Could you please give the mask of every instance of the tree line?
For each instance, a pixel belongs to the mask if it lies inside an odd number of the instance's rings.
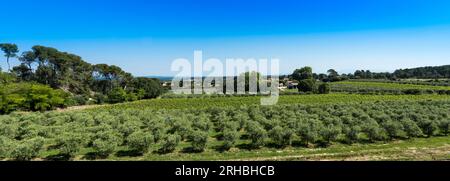
[[[450,65],[446,65],[442,66],[437,66],[431,67],[433,66],[415,68],[409,69],[401,69],[397,70],[392,74],[398,78],[416,78],[431,79],[446,78],[450,78]]]
[[[421,79],[431,79],[446,78],[450,78],[450,65],[443,65],[445,66],[427,67],[422,67],[410,69],[401,69],[397,70],[393,73],[385,72],[372,72],[369,70],[356,70],[355,73],[343,74],[339,74],[335,69],[329,69],[326,74],[322,73],[318,74],[313,72],[311,67],[307,66],[299,69],[295,69],[293,73],[289,75],[284,75],[280,77],[280,83],[288,84],[286,80],[292,80],[298,84],[296,88],[301,92],[324,93],[328,93],[330,90],[330,85],[326,83],[332,82],[343,81],[353,79],[363,79],[368,81],[375,80],[383,80],[398,81],[398,79],[414,78]],[[443,84],[440,80],[437,82]],[[318,81],[323,83],[317,83]]]
[[[154,79],[139,77],[134,77],[129,73],[114,65],[100,64],[91,64],[83,60],[80,56],[66,52],[62,52],[54,48],[42,46],[33,46],[31,50],[25,51],[20,54],[17,45],[2,43],[0,47],[6,58],[8,65],[8,72],[0,72],[0,84],[9,85],[10,90],[0,89],[1,101],[3,104],[15,102],[19,104],[17,109],[34,110],[25,108],[20,105],[20,100],[13,99],[30,99],[27,97],[32,97],[27,89],[33,86],[18,86],[23,84],[43,85],[42,90],[47,86],[55,90],[62,90],[67,94],[60,97],[65,99],[64,105],[68,106],[77,105],[81,105],[89,103],[96,104],[100,104],[105,102],[114,103],[137,100],[141,99],[154,98],[160,95],[163,91],[158,79]],[[18,66],[10,67],[10,58],[16,58],[20,63]],[[60,106],[58,105],[50,105],[49,109]],[[7,112],[4,108],[0,108],[0,112]],[[43,99],[49,95],[42,94]],[[46,104],[48,104],[46,100],[41,100]],[[35,91],[36,97],[39,91]]]
[[[388,72],[373,72],[369,70],[357,70],[353,73],[343,74],[339,74],[335,69],[328,69],[327,74],[321,73],[319,74],[310,72],[310,76],[315,79],[325,82],[333,82],[354,79],[390,80],[407,79],[450,79],[450,65],[444,65],[442,66],[431,66],[414,68],[406,69],[400,69],[396,70],[392,73]],[[296,80],[295,75],[293,75],[297,72],[292,73],[294,74],[281,76],[281,79],[286,78],[290,78]],[[295,71],[304,70],[303,71],[311,69],[311,67],[304,67]]]

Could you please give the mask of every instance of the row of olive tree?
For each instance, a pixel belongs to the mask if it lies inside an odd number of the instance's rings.
[[[211,108],[204,110],[149,110],[137,108],[121,109],[109,109],[72,112],[55,112],[22,114],[18,113],[0,117],[0,158],[31,159],[35,157],[41,157],[41,151],[47,150],[46,154],[51,153],[57,153],[67,158],[72,158],[87,151],[91,151],[87,155],[105,158],[112,154],[120,155],[118,151],[128,150],[130,155],[141,155],[149,153],[192,152],[201,152],[207,149],[216,149],[224,151],[234,148],[245,148],[256,149],[266,146],[284,147],[289,146],[304,146],[308,147],[332,144],[336,142],[346,143],[388,141],[394,139],[407,139],[417,137],[428,137],[438,135],[448,135],[450,130],[450,123],[448,110],[450,106],[449,101],[436,101],[414,102],[379,102],[375,104],[356,103],[352,104],[318,105],[281,105],[269,107],[249,106],[243,106],[239,108]],[[43,147],[41,140],[48,146]]]

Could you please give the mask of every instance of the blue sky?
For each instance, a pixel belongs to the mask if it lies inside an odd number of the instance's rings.
[[[0,25],[0,42],[9,42],[18,44],[22,50],[27,50],[34,45],[50,46],[80,55],[88,62],[115,64],[136,75],[174,75],[170,70],[170,63],[177,58],[186,58],[193,59],[193,50],[203,50],[205,58],[280,58],[281,73],[290,73],[293,69],[307,65],[312,66],[316,72],[323,72],[332,67],[341,72],[352,72],[356,69],[369,69],[375,71],[390,71],[401,68],[429,65],[439,65],[450,64],[450,1],[442,0],[427,1],[423,0],[317,0],[313,1],[301,0],[261,0],[257,1],[229,0],[208,1],[204,0],[189,1],[167,0],[133,0],[123,1],[113,0],[41,1],[23,0],[0,0],[3,14],[9,16],[2,18]],[[1,61],[0,66],[6,68],[6,61]]]

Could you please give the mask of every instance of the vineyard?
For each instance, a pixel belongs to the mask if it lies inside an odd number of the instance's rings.
[[[422,139],[436,141],[436,146],[444,150],[444,158],[449,149],[450,113],[450,97],[446,95],[370,95],[348,94],[330,94],[326,95],[303,95],[281,96],[278,106],[259,106],[260,97],[226,97],[157,99],[105,106],[91,109],[71,111],[55,111],[43,113],[16,113],[0,116],[0,158],[8,160],[87,160],[98,159],[127,160],[184,160],[197,159],[204,160],[245,159],[260,155],[263,159],[278,155],[291,156],[299,154],[307,155],[307,150],[321,149],[348,152],[350,148],[359,149],[354,145],[401,144],[421,142]],[[392,143],[392,140],[407,142],[405,143]]]
[[[361,93],[366,94],[393,94],[397,95],[402,94],[416,94],[414,95],[423,94],[445,94],[450,95],[450,86],[438,86],[428,85],[414,84],[402,82],[390,82],[368,81],[343,81],[341,82],[335,82],[331,84],[331,89],[335,92]]]
[[[374,82],[389,83],[406,84],[419,85],[438,86],[450,86],[450,79],[402,79],[396,80],[378,79],[360,79],[356,80],[350,80],[348,81],[365,82]]]
[[[105,107],[111,109],[128,109],[126,108],[147,110],[150,109],[206,109],[212,107],[239,107],[243,105],[259,105],[262,97],[260,96],[228,96],[224,97],[206,96],[201,97],[164,99],[143,100],[130,103],[111,105],[100,107],[97,109],[105,109]],[[277,104],[286,105],[293,104],[316,105],[324,104],[365,102],[388,101],[393,101],[412,100],[416,101],[427,100],[449,100],[450,96],[440,95],[365,95],[357,94],[337,93],[335,94],[326,94],[320,95],[316,94],[304,95],[286,95],[280,96]]]

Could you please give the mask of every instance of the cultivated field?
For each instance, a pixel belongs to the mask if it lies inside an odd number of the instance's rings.
[[[334,92],[349,92],[353,93],[376,94],[433,94],[450,94],[450,86],[438,86],[430,85],[410,84],[404,81],[396,83],[392,82],[363,81],[344,81],[340,82],[335,82],[331,83],[331,87]]]
[[[338,93],[319,95],[291,95],[281,96],[278,106],[259,106],[260,97],[255,96],[237,97],[155,99],[128,103],[65,111],[54,111],[43,113],[14,113],[0,117],[1,145],[0,156],[6,159],[26,160],[30,159],[63,160],[69,159],[82,160],[101,159],[114,160],[418,160],[449,159],[450,143],[449,131],[450,125],[450,96],[433,94],[421,95],[367,95]]]

